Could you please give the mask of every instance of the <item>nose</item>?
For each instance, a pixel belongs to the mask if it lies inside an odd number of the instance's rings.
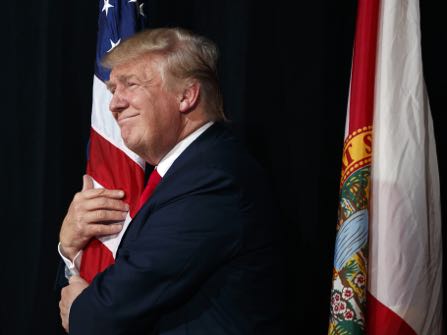
[[[117,90],[116,90],[113,95],[109,105],[109,108],[115,118],[117,118],[118,114],[124,110],[128,107],[128,103],[126,98]]]

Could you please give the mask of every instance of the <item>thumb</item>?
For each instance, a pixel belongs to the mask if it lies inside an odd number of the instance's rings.
[[[82,191],[83,191],[95,188],[94,187],[93,182],[93,180],[89,175],[85,174],[83,177],[83,182]]]

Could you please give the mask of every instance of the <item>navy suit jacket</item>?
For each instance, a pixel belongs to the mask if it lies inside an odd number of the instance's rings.
[[[216,123],[195,140],[178,158],[168,171],[149,200],[134,218],[124,236],[117,254],[116,263],[97,276],[88,288],[83,291],[73,303],[70,312],[70,335],[156,334],[171,335],[202,334],[206,335],[237,334],[275,335],[280,333],[280,292],[279,271],[275,266],[274,230],[277,226],[272,211],[271,196],[260,168],[235,139],[223,124]]]

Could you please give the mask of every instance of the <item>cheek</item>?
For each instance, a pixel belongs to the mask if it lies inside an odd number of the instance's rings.
[[[137,97],[133,96],[135,97],[130,97],[128,101],[129,101],[129,106],[134,109],[137,110],[144,108],[144,100],[140,99],[142,98]]]
[[[154,100],[150,99],[152,100],[147,100],[143,102],[140,104],[135,104],[136,110],[137,108],[145,120],[150,120],[154,122],[155,122],[159,119],[162,118],[165,113],[163,106],[160,102],[161,101]]]

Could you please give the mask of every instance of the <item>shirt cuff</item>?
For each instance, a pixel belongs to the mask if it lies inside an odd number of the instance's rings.
[[[63,254],[61,250],[61,244],[59,241],[58,248],[58,252],[65,264],[65,276],[68,280],[72,275],[79,275],[79,271],[82,258],[82,250],[81,250],[77,253],[72,261],[63,255]]]

